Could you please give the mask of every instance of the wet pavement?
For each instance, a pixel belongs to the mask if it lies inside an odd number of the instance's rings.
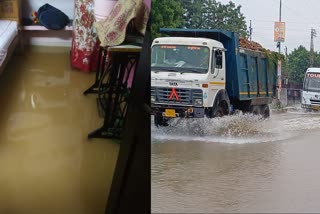
[[[172,121],[173,128],[164,127],[159,129],[152,126],[152,213],[224,213],[239,212],[246,213],[250,212],[255,213],[285,212],[289,213],[298,212],[303,213],[320,212],[320,114],[316,113],[306,113],[298,109],[292,108],[285,113],[273,114],[269,120],[263,121],[253,115],[237,115],[216,119],[210,119]]]
[[[0,132],[0,213],[16,214],[25,213],[69,213],[79,213],[83,214],[104,213],[105,207],[111,184],[114,169],[118,153],[119,145],[111,140],[98,139],[88,140],[87,134],[102,125],[102,121],[98,114],[95,95],[84,96],[82,92],[93,83],[95,73],[88,74],[70,69],[69,56],[69,50],[54,48],[35,48],[33,49],[26,49],[24,55],[18,55],[12,58],[7,66],[5,73],[0,76],[1,99]]]

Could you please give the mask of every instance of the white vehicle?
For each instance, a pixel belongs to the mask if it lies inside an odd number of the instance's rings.
[[[320,68],[308,68],[305,75],[302,92],[301,97],[301,107],[305,109],[312,110],[320,110]]]
[[[168,125],[167,120],[174,117],[187,118],[218,117],[230,114],[236,109],[246,112],[250,112],[263,115],[265,117],[269,117],[270,113],[269,106],[275,93],[276,75],[275,64],[268,65],[268,61],[262,52],[245,49],[239,47],[239,39],[236,33],[220,30],[167,29],[166,32],[174,34],[176,36],[157,38],[152,43],[151,70],[151,106],[154,117],[154,121],[156,125],[164,126]]]

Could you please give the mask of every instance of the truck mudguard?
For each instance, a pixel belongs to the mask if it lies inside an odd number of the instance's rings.
[[[227,93],[225,89],[222,89],[218,91],[214,99],[214,101],[212,106],[215,110],[217,108],[221,101],[226,101],[227,105],[227,107],[226,112],[229,113],[230,105],[230,101]]]

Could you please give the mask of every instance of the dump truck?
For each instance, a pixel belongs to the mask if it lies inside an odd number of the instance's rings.
[[[260,49],[252,50],[248,46],[244,48],[239,46],[239,36],[237,33],[218,29],[203,30],[195,29],[175,29],[163,28],[159,30],[167,36],[154,39],[152,43],[151,70],[151,107],[154,117],[155,126],[164,126],[168,125],[168,120],[172,118],[198,118],[209,117],[207,118],[219,117],[239,111],[260,115],[266,118],[270,116],[270,110],[269,105],[276,94],[277,74],[277,65],[265,52]]]

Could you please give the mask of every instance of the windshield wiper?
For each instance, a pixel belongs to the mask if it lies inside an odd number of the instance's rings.
[[[175,72],[179,72],[179,70],[171,68],[157,68],[154,70],[152,71],[156,73],[160,72],[164,71],[164,72],[168,71]]]
[[[169,68],[170,69],[165,69],[166,71],[179,72],[179,71],[175,69]]]
[[[186,73],[205,73],[203,71],[195,70],[185,70],[180,72],[181,74]]]

